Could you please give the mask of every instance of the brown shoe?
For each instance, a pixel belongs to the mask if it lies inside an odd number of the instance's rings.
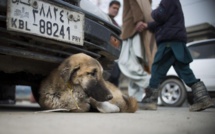
[[[214,107],[214,103],[212,102],[211,98],[206,98],[200,102],[197,102],[190,106],[190,110],[191,112],[195,112],[204,110],[208,108]]]
[[[139,109],[142,110],[157,110],[157,103],[144,103],[140,102],[139,104],[138,102]]]
[[[145,90],[146,95],[140,103],[138,103],[139,107],[139,109],[144,110],[157,110],[158,93],[158,90],[156,89],[152,89],[154,88],[147,87]]]
[[[195,112],[204,110],[208,108],[214,107],[214,104],[208,93],[206,88],[203,82],[201,81],[200,81],[196,83],[190,88],[192,88],[192,92],[194,97],[194,104],[190,106],[190,110],[191,112]]]

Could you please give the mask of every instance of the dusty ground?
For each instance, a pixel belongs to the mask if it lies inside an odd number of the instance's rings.
[[[158,111],[144,111],[140,110],[133,114],[125,113],[110,114],[96,113],[65,113],[59,112],[51,113],[47,113],[37,112],[41,109],[36,105],[20,105],[11,107],[5,106],[0,106],[0,134],[70,134],[68,133],[75,134],[137,134],[203,134],[215,134],[215,108],[209,109],[203,112],[198,112],[194,113],[188,111],[188,107],[174,108],[159,107]]]

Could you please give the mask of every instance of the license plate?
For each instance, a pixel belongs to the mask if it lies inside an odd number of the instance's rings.
[[[8,0],[7,19],[7,29],[9,30],[26,33],[44,37],[47,38],[65,42],[78,45],[83,45],[84,39],[84,14],[78,12],[72,11],[63,7],[58,6],[52,3],[50,3],[40,0]]]

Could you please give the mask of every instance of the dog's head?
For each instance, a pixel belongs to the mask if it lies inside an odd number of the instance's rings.
[[[85,54],[81,53],[80,54],[76,54],[71,56],[64,61],[59,67],[58,69],[60,73],[60,75],[63,79],[65,82],[69,82],[72,85],[77,85],[81,86],[81,87],[88,96],[93,98],[97,100],[98,101],[106,101],[112,99],[112,95],[105,85],[105,82],[102,76],[103,70],[103,69],[99,62],[95,59]]]

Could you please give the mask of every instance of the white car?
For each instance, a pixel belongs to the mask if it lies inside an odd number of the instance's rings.
[[[194,42],[188,43],[187,46],[193,58],[193,62],[190,65],[190,67],[193,71],[196,77],[196,78],[200,78],[203,81],[207,88],[211,97],[214,97],[215,93],[215,68],[214,70],[215,64],[215,39],[207,39],[209,40],[205,40]],[[193,100],[191,89],[185,85],[185,83],[180,79],[179,78],[173,67],[171,67],[167,74],[167,76],[160,86],[160,100],[159,104],[166,106],[181,106],[185,101],[187,99],[189,103],[193,103],[192,98]]]

